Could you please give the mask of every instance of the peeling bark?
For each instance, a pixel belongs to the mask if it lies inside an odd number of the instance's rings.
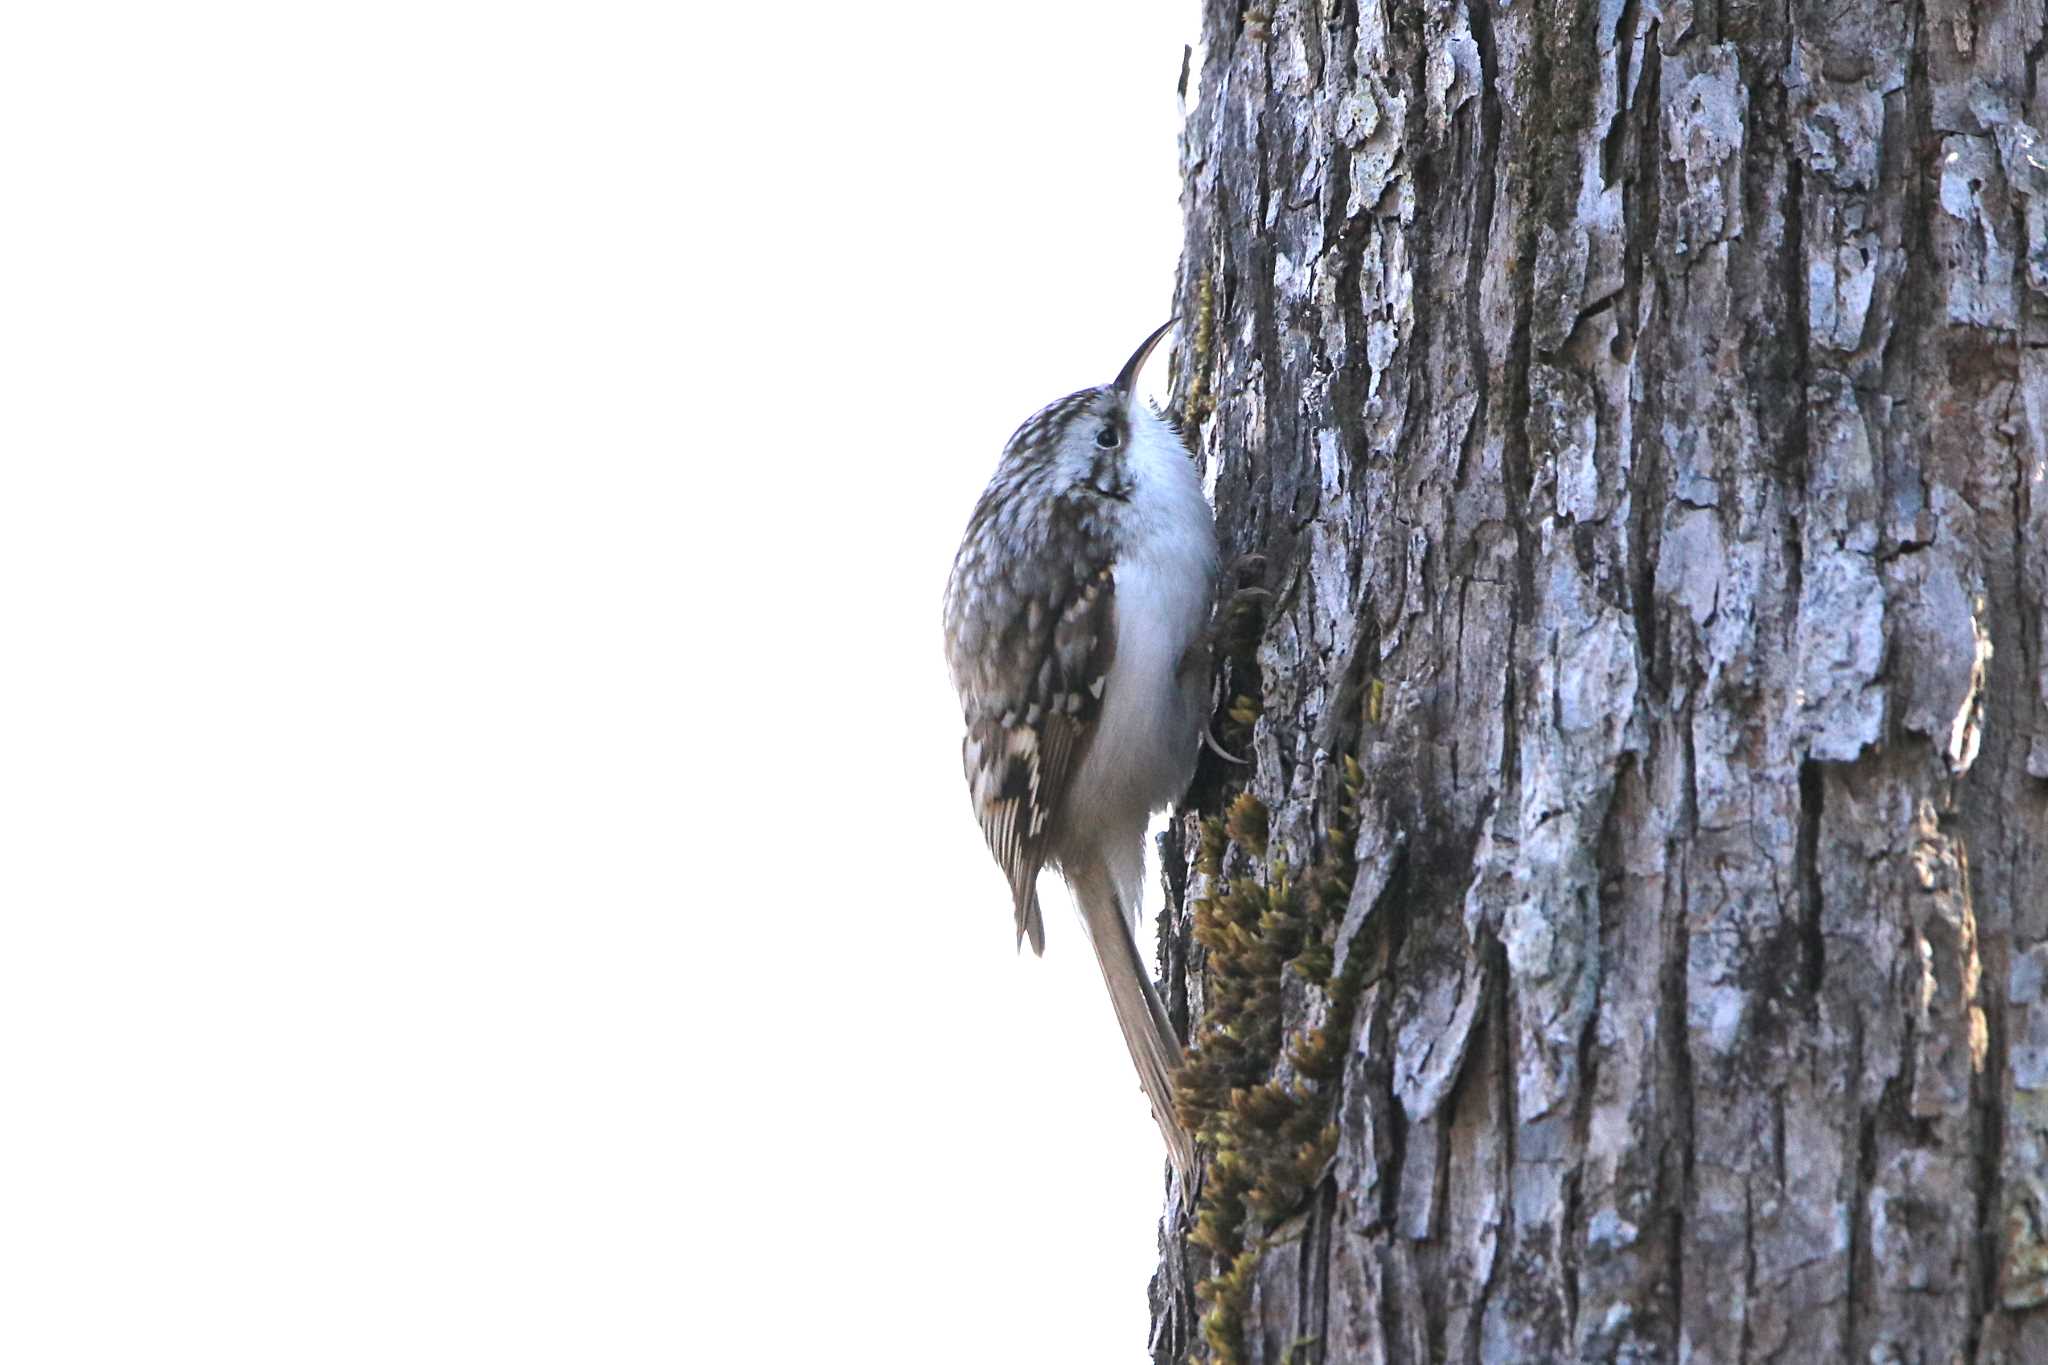
[[[1686,0],[1211,4],[1186,138],[1178,398],[1189,439],[1212,473],[1222,535],[1260,597],[1218,683],[1251,763],[1206,763],[1169,842],[1168,986],[1198,1045],[1223,966],[1190,935],[1199,903],[1284,868],[1326,867],[1342,834],[1349,900],[1304,913],[1335,967],[1277,988],[1282,1037],[1341,1026],[1342,1064],[1319,1080],[1278,1047],[1269,1078],[1335,1123],[1334,1155],[1291,1207],[1242,1218],[1243,1280],[1170,1208],[1153,1296],[1158,1361],[2048,1360],[2048,140],[2048,34],[2039,0],[1694,5]],[[1270,854],[1227,848],[1202,870],[1202,824],[1248,792],[1270,811]],[[1201,1320],[1228,1291],[1242,1326],[1205,1338]],[[1344,759],[1362,773],[1349,814]]]

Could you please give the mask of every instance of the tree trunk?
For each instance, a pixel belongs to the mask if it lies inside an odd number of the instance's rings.
[[[1169,995],[1192,1044],[1181,1090],[1207,1156],[1200,1198],[1165,1224],[1152,1349],[1158,1361],[2048,1361],[2048,169],[2042,0],[1697,4],[1674,0],[1278,4],[1242,10],[1212,0],[1183,151],[1186,225],[1176,397],[1190,442],[1212,472],[1226,554],[1242,561],[1221,630],[1218,735],[1249,763],[1208,761],[1167,841]]]

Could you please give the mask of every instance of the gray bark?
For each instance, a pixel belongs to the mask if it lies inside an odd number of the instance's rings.
[[[1168,987],[1193,1048],[1188,1090],[1212,1158],[1196,1209],[1170,1209],[1154,1293],[1156,1358],[1268,1361],[2048,1361],[2048,213],[2042,0],[1701,4],[1660,0],[1210,3],[1183,150],[1186,228],[1176,395],[1191,444],[1213,472],[1226,556],[1251,554],[1225,616],[1218,728],[1247,766],[1207,761],[1169,841]]]

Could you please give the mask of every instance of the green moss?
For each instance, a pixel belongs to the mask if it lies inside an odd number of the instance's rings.
[[[1213,414],[1216,404],[1207,382],[1214,357],[1215,335],[1215,289],[1213,273],[1205,273],[1198,284],[1194,336],[1191,360],[1192,373],[1183,412],[1186,424],[1199,424]]]
[[[1243,1314],[1263,1247],[1242,1249],[1229,1258],[1227,1266],[1219,1275],[1203,1281],[1196,1286],[1197,1296],[1209,1303],[1201,1321],[1201,1335],[1210,1352],[1209,1359],[1219,1365],[1238,1365],[1244,1359]]]
[[[1215,648],[1218,662],[1248,672],[1256,668],[1258,648],[1263,635],[1271,592],[1252,583],[1241,583],[1222,603],[1218,611],[1215,636]],[[1251,708],[1252,718],[1256,720],[1257,706],[1248,698],[1238,698],[1238,702]]]
[[[1253,736],[1254,729],[1262,712],[1261,704],[1251,696],[1240,694],[1234,698],[1221,727],[1221,742],[1226,748],[1239,753],[1248,752]]]
[[[1244,1358],[1243,1321],[1260,1256],[1271,1244],[1272,1232],[1328,1173],[1339,1135],[1332,1118],[1350,1034],[1350,1009],[1333,994],[1331,941],[1349,898],[1354,866],[1358,800],[1364,774],[1348,755],[1323,853],[1305,877],[1297,878],[1271,843],[1271,813],[1254,795],[1241,793],[1220,816],[1203,820],[1196,862],[1208,892],[1194,903],[1194,938],[1206,951],[1207,1008],[1177,1079],[1179,1116],[1210,1156],[1189,1239],[1212,1256],[1218,1269],[1195,1286],[1204,1306],[1200,1331],[1211,1362],[1234,1362]],[[1282,983],[1287,970],[1332,995],[1325,1025],[1285,1034]]]
[[[1320,1028],[1309,1028],[1297,1035],[1289,1051],[1289,1060],[1299,1074],[1314,1081],[1335,1081],[1341,1074],[1345,1058],[1343,1045],[1330,1039],[1327,1030]]]
[[[1267,851],[1269,835],[1269,814],[1264,805],[1249,793],[1242,793],[1226,811],[1224,830],[1229,841],[1244,849],[1253,857],[1263,859]]]

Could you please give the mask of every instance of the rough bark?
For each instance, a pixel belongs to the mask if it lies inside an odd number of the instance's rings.
[[[1705,4],[1634,0],[1210,3],[1183,150],[1186,227],[1176,396],[1191,443],[1211,470],[1227,554],[1244,555],[1226,613],[1218,727],[1249,764],[1207,763],[1169,840],[1168,982],[1194,1043],[1188,1089],[1213,1159],[1196,1209],[1169,1209],[1155,1294],[1154,1358],[1270,1361],[2048,1361],[2048,176],[2042,0]]]

